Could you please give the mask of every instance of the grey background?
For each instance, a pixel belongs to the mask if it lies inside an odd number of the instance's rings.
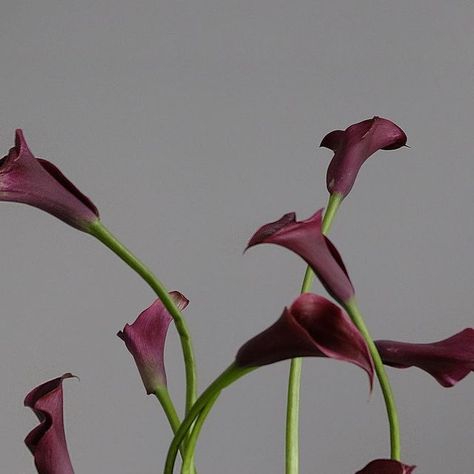
[[[273,322],[298,293],[305,265],[280,248],[262,247],[241,256],[245,243],[256,228],[294,209],[303,218],[326,204],[325,171],[332,153],[316,147],[324,133],[378,114],[403,126],[412,148],[380,153],[365,165],[355,187],[338,216],[331,235],[346,261],[368,324],[375,337],[434,342],[473,324],[473,122],[474,8],[471,1],[411,1],[149,0],[3,0],[0,7],[0,142],[4,155],[12,144],[14,127],[23,127],[33,152],[56,163],[99,207],[104,223],[155,270],[170,289],[179,289],[192,300],[186,314],[194,339],[202,389],[230,362],[241,343]],[[115,333],[153,301],[153,294],[139,278],[92,238],[35,209],[2,202],[0,234],[1,300],[0,337],[0,472],[18,474],[34,472],[31,456],[23,445],[23,438],[37,423],[32,413],[21,406],[25,394],[37,384],[71,370],[82,380],[65,382],[65,414],[70,452],[77,473],[151,474],[160,472],[171,435],[155,399],[146,397],[131,357]],[[388,456],[386,419],[378,388],[369,401],[366,376],[355,367],[331,361],[308,360],[303,364],[301,473],[352,474],[373,458]],[[252,374],[224,393],[209,421],[199,444],[198,463],[200,473],[283,472],[283,432],[288,363],[281,363]],[[418,465],[417,474],[468,474],[473,471],[474,377],[451,389],[442,389],[431,377],[414,369],[390,372],[400,410],[404,461]],[[170,385],[178,404],[182,404],[183,376],[177,340],[172,330],[168,339],[167,366]]]

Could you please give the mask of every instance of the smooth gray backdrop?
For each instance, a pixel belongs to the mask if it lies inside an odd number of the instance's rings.
[[[155,270],[170,289],[179,289],[192,301],[186,313],[194,338],[202,389],[230,362],[241,343],[273,322],[298,293],[305,265],[281,248],[261,247],[242,255],[246,241],[257,227],[294,209],[302,219],[326,204],[325,171],[332,153],[317,146],[324,133],[376,115],[392,119],[406,130],[411,148],[379,153],[366,163],[352,192],[338,215],[331,236],[344,256],[373,336],[414,341],[437,341],[473,324],[474,252],[474,194],[473,5],[471,0],[355,0],[235,0],[3,0],[0,7],[0,142],[3,155],[12,146],[14,129],[21,126],[34,153],[55,162],[99,207],[104,223]],[[155,399],[145,396],[136,368],[116,332],[153,301],[153,292],[130,270],[92,238],[35,209],[2,202],[0,234],[1,302],[0,333],[0,473],[33,474],[32,459],[22,440],[37,423],[33,414],[22,406],[24,395],[37,384],[71,370],[82,379],[65,381],[65,419],[71,456],[77,473],[159,474],[171,433]],[[301,470],[302,474],[351,474],[372,459],[388,455],[387,424],[378,386],[369,400],[366,375],[351,365],[324,360],[305,360],[303,372]],[[288,363],[281,363],[252,374],[224,393],[203,432],[197,458],[200,473],[283,473],[284,421]],[[419,466],[417,474],[471,474],[474,461],[474,376],[452,389],[442,389],[431,377],[415,369],[389,370],[400,409],[404,461]],[[182,406],[183,376],[177,340],[172,330],[168,340],[167,365],[170,387]]]

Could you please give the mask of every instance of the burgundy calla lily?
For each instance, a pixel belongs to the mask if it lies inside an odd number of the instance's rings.
[[[68,372],[62,376],[44,383],[34,389],[26,396],[24,404],[32,409],[40,421],[39,425],[32,430],[25,439],[25,443],[33,455],[36,468],[39,474],[74,474],[68,451],[65,437],[63,415],[63,396],[62,381],[67,378],[75,377]]]
[[[73,185],[61,172],[55,165],[43,159],[36,158],[29,149],[21,130],[17,130],[15,136],[15,145],[4,158],[0,159],[0,200],[24,203],[41,209],[57,217],[63,221],[80,230],[87,232],[91,224],[99,219],[98,211],[94,204]]]
[[[342,304],[354,297],[354,289],[341,258],[337,250],[327,237],[321,233],[322,219],[322,208],[307,220],[297,221],[294,213],[288,213],[277,221],[262,226],[252,237],[247,245],[247,249],[258,244],[267,243],[280,245],[296,253],[308,263],[329,293]]]
[[[468,328],[446,339],[432,343],[415,344],[386,340],[375,341],[384,364],[394,367],[403,368],[415,366],[429,373],[444,387],[451,387],[464,378],[474,369],[474,328]]]
[[[386,119],[378,117],[374,117],[352,125],[345,130],[335,130],[326,135],[319,146],[331,149],[334,154],[327,171],[327,187],[330,194],[340,194],[345,198],[352,188],[360,168],[367,159],[378,150],[391,150],[399,148],[406,144],[407,138],[402,129],[392,122]]]
[[[143,311],[131,325],[126,324],[123,330],[116,333],[125,343],[127,348],[133,356],[145,387],[147,394],[153,394],[160,386],[166,386],[167,381],[164,363],[164,354],[165,342],[168,328],[172,318],[161,301],[158,298],[150,307]],[[187,306],[189,302],[181,293],[175,291],[170,293],[178,308],[181,310]]]
[[[358,330],[343,310],[322,296],[310,293],[304,293],[297,298],[289,308],[285,308],[280,318],[271,326],[250,340],[241,347],[236,356],[236,364],[242,367],[252,367],[266,365],[282,360],[308,356],[321,357],[327,357],[352,363],[364,369],[368,373],[372,387],[373,373],[373,363],[367,345]]]
[[[355,474],[409,474],[413,472],[416,466],[412,466],[406,465],[394,460],[382,459],[378,459],[371,462],[361,470]]]

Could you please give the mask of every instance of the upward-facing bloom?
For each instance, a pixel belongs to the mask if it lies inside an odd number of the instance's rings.
[[[373,372],[373,363],[367,346],[359,331],[345,313],[337,306],[325,298],[316,294],[304,293],[297,298],[289,308],[285,308],[280,318],[271,326],[250,340],[241,347],[236,356],[236,364],[241,367],[254,367],[270,364],[282,360],[308,356],[319,357],[327,357],[352,363],[364,369],[368,374],[372,386]]]
[[[412,466],[406,465],[394,460],[382,459],[378,459],[371,462],[361,470],[355,474],[409,474],[413,472],[416,466]]]
[[[166,386],[167,381],[164,363],[164,354],[165,342],[168,328],[172,318],[161,301],[158,298],[150,307],[143,311],[131,325],[127,324],[122,331],[119,331],[117,335],[125,342],[127,348],[133,356],[145,387],[147,394],[153,394],[160,386]],[[169,294],[174,300],[178,308],[181,310],[187,306],[189,302],[181,293],[174,291]]]
[[[30,407],[39,419],[40,424],[29,433],[25,440],[25,443],[33,455],[35,464],[39,474],[73,474],[73,470],[68,451],[65,437],[63,415],[63,398],[62,381],[67,378],[74,377],[69,373],[44,383],[31,391],[26,397],[24,402],[25,406]]]
[[[0,159],[0,200],[24,203],[41,209],[55,216],[79,230],[88,231],[90,224],[98,220],[99,214],[97,209],[92,202],[73,185],[61,172],[57,167],[48,161],[35,157],[29,149],[21,130],[17,130],[15,136],[15,145],[4,158]]]
[[[330,194],[338,193],[344,197],[349,193],[354,183],[360,168],[367,159],[378,150],[392,150],[405,146],[407,138],[402,129],[392,122],[386,119],[378,117],[374,117],[352,125],[345,130],[335,130],[326,135],[319,146],[331,149],[334,154],[327,171],[327,187]]]
[[[307,220],[297,222],[295,213],[288,213],[277,221],[262,226],[252,237],[247,245],[247,249],[258,244],[267,243],[280,245],[296,253],[308,263],[329,293],[342,304],[346,302],[354,296],[354,290],[342,260],[336,248],[321,232],[322,220],[322,208]]]
[[[399,368],[404,368],[415,366],[429,373],[444,387],[452,387],[474,370],[474,328],[468,328],[444,340],[432,343],[415,344],[386,340],[375,341],[384,364]]]

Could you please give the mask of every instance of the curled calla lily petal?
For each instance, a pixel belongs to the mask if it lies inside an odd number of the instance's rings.
[[[451,387],[464,378],[474,369],[474,328],[468,328],[446,339],[432,343],[424,343],[420,344],[383,340],[375,341],[384,364],[394,367],[403,368],[415,366],[429,373],[444,387]]]
[[[143,311],[131,325],[127,324],[121,332],[120,330],[117,334],[125,343],[127,348],[133,356],[145,387],[147,394],[154,393],[160,386],[166,386],[167,381],[164,363],[164,354],[165,342],[168,328],[172,318],[161,301],[158,298],[150,307]],[[187,306],[189,302],[181,293],[174,291],[169,294],[174,300],[178,308],[181,310]]]
[[[329,148],[334,152],[334,156],[330,163],[327,173],[327,187],[330,194],[339,193],[345,198],[352,188],[360,168],[367,159],[378,150],[391,150],[399,148],[406,144],[407,138],[402,129],[392,122],[386,119],[378,117],[374,117],[352,125],[345,130],[335,130],[326,135],[319,146]]]
[[[355,474],[409,474],[413,472],[416,466],[412,466],[406,465],[394,460],[382,459],[378,459],[371,462],[361,470]]]
[[[295,213],[288,213],[277,221],[262,226],[252,237],[247,245],[247,249],[258,244],[267,243],[280,245],[296,253],[308,263],[329,293],[342,304],[354,297],[354,289],[342,260],[337,250],[327,237],[321,233],[322,219],[322,208],[307,220],[297,221]]]
[[[242,367],[252,367],[264,365],[287,359],[310,356],[319,357],[327,357],[352,363],[364,369],[369,375],[371,386],[373,378],[373,363],[367,345],[358,330],[343,310],[322,296],[310,293],[304,293],[297,298],[289,308],[285,308],[280,318],[271,326],[244,344],[237,353],[236,364]]]
[[[92,202],[73,185],[61,172],[57,167],[48,161],[37,158],[31,153],[21,130],[17,130],[15,136],[15,145],[4,158],[0,159],[0,200],[24,203],[41,209],[57,217],[63,221],[80,230],[87,232],[91,224],[99,219],[99,212]]]
[[[44,383],[34,389],[26,396],[24,404],[32,409],[41,423],[26,436],[25,443],[33,455],[36,468],[39,474],[73,474],[73,469],[68,452],[64,430],[63,411],[63,396],[62,381],[67,378],[75,377],[71,374],[67,373],[62,376]]]

